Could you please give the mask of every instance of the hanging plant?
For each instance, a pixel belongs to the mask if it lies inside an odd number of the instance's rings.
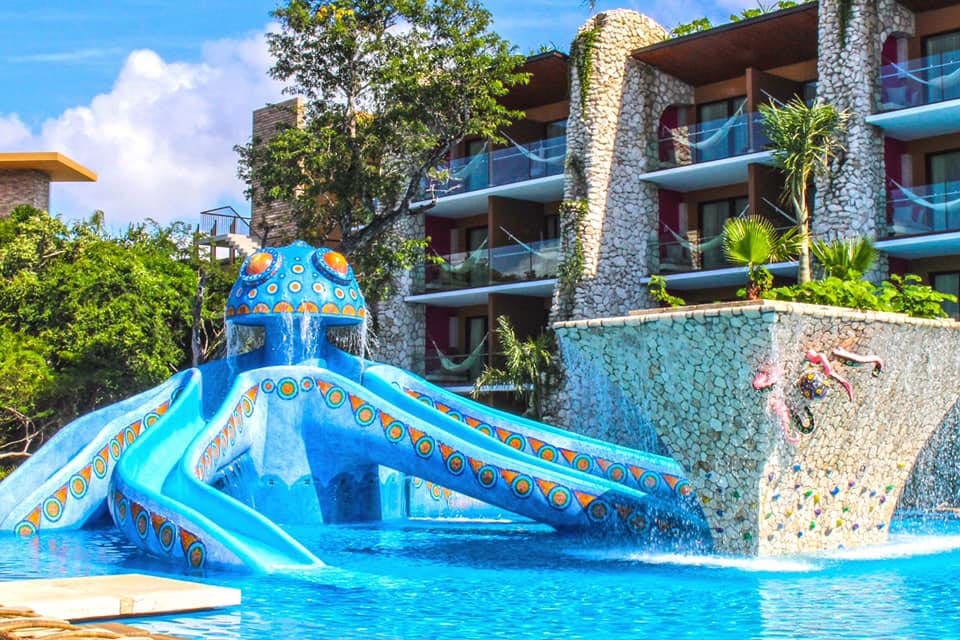
[[[583,118],[590,87],[590,78],[593,67],[593,55],[600,32],[600,26],[595,19],[594,26],[579,33],[571,44],[570,55],[577,73],[579,89],[579,98],[581,109],[581,118]]]
[[[853,12],[853,0],[838,0],[839,33],[841,48],[845,48],[849,24],[852,18]]]
[[[560,205],[559,209],[564,245],[564,252],[563,259],[558,268],[557,279],[558,296],[561,316],[567,319],[572,311],[574,294],[577,285],[582,278],[585,266],[585,257],[582,238],[583,224],[588,212],[588,205],[586,200],[565,200]]]

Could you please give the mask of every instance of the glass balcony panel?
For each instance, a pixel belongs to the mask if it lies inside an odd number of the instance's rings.
[[[449,179],[434,184],[439,197],[480,190],[493,186],[506,185],[533,179],[563,174],[566,153],[566,136],[559,136],[516,146],[511,145],[505,148],[453,160],[444,167],[449,172]],[[429,197],[428,185],[425,186],[418,199],[425,199]]]
[[[695,232],[690,232],[686,241],[677,240],[658,241],[659,271],[653,271],[662,275],[727,268],[735,267],[726,259],[722,247],[722,235],[711,236],[699,238]],[[783,227],[776,230],[781,233],[791,227]]]
[[[472,385],[482,371],[484,366],[488,361],[487,349],[475,354],[465,353],[440,353],[434,346],[429,346],[425,355],[425,377],[432,382],[443,385]]]
[[[734,157],[763,150],[769,142],[760,125],[761,116],[757,111],[745,114],[735,115],[726,119],[713,120],[668,130],[665,136],[660,139],[658,145],[662,167],[682,166]]]
[[[453,253],[441,256],[443,262],[424,265],[424,292],[428,292],[454,290],[489,285],[489,250],[484,249],[474,251]]]
[[[491,252],[491,282],[499,284],[504,283],[537,280],[551,278],[556,276],[560,260],[560,243],[559,239],[541,241],[493,248]]]
[[[887,209],[893,236],[903,236],[960,230],[960,182],[948,182],[939,184],[896,188],[888,190]]]
[[[428,264],[424,266],[423,288],[417,293],[426,293],[456,290],[484,286],[545,279],[556,276],[560,260],[560,239],[542,241],[504,246],[468,252],[461,252],[441,256],[443,262],[439,264]]]
[[[883,112],[925,105],[960,98],[960,49],[909,61],[888,64],[881,68],[881,96],[879,111]]]

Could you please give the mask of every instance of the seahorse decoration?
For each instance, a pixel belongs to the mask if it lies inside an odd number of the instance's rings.
[[[821,371],[807,370],[801,376],[798,385],[803,396],[808,400],[818,400],[824,398],[829,392],[828,380],[831,378],[839,383],[845,390],[849,399],[853,402],[853,394],[851,384],[834,369],[827,355],[812,349],[805,353],[806,362],[821,367]],[[816,427],[814,416],[808,405],[800,412],[792,411],[787,406],[782,396],[772,394],[767,402],[768,410],[779,418],[785,439],[790,444],[798,444],[800,439],[798,432],[807,435],[813,432]],[[861,364],[873,364],[872,375],[877,378],[884,369],[884,360],[876,355],[860,355],[837,347],[831,350],[831,354],[849,366],[857,366]],[[752,385],[755,390],[768,390],[782,380],[783,371],[774,365],[768,365],[760,370],[753,379]],[[791,423],[796,427],[796,431],[791,430]]]

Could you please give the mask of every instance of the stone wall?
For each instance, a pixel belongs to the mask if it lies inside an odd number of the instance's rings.
[[[657,432],[662,448],[685,467],[713,531],[715,548],[720,552],[767,555],[821,550],[884,542],[889,522],[921,447],[947,418],[960,392],[960,325],[951,321],[915,320],[902,316],[768,301],[650,311],[627,317],[560,323],[555,326],[565,356],[570,394],[565,421],[588,435],[601,435],[630,446],[646,438],[649,423]],[[852,400],[837,379],[826,377],[829,392],[821,400],[806,399],[797,384],[803,374],[812,374],[818,382],[825,370],[804,358],[809,349],[825,353],[836,374],[849,381]],[[855,365],[830,352],[837,347],[861,355],[875,354],[884,360],[883,372],[874,377],[872,364]],[[611,404],[598,390],[612,385],[619,390],[619,404]],[[633,400],[629,412],[622,409],[623,398]]]
[[[420,266],[394,276],[394,296],[376,304],[374,310],[376,321],[376,336],[373,352],[373,359],[400,367],[422,375],[424,371],[426,324],[425,305],[405,302],[405,298],[421,288],[424,270]],[[393,232],[404,238],[422,239],[426,234],[424,213],[401,217],[394,223]]]
[[[851,237],[885,238],[887,234],[883,132],[865,121],[866,116],[872,113],[880,95],[881,52],[885,40],[892,33],[910,34],[914,31],[913,14],[894,0],[850,0],[850,13],[844,18],[841,0],[821,0],[819,10],[818,96],[825,101],[849,112],[847,132],[842,139],[844,150],[835,162],[830,177],[817,181],[817,198],[811,229],[816,237],[827,240]],[[885,268],[875,275],[880,278],[885,275]]]
[[[25,204],[44,211],[49,211],[50,179],[46,173],[34,170],[0,171],[0,216],[7,216],[14,207]]]
[[[636,265],[647,265],[648,241],[656,233],[659,216],[657,186],[640,181],[638,176],[655,168],[659,117],[669,104],[692,102],[692,88],[633,59],[630,54],[635,49],[663,40],[668,32],[647,17],[627,9],[599,13],[582,26],[571,48],[571,110],[568,122],[568,147],[564,199],[587,201],[587,212],[578,232],[585,264],[578,285],[566,296],[561,285],[555,294],[552,317],[561,320],[624,313],[629,309],[648,306],[646,289],[640,280],[649,273]],[[578,62],[586,55],[591,60],[589,77],[579,78]],[[564,256],[569,255],[576,240],[572,234],[563,234]]]
[[[258,196],[254,184],[254,196],[251,203],[251,233],[263,243],[265,239],[271,246],[282,246],[297,238],[297,228],[293,206],[286,202],[277,202],[263,203]],[[298,97],[283,102],[266,106],[253,112],[253,139],[255,144],[268,141],[281,129],[287,127],[303,127],[305,123],[305,103],[303,98]]]

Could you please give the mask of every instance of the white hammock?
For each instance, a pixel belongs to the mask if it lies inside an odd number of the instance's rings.
[[[890,180],[903,194],[909,201],[919,206],[935,212],[945,213],[960,205],[960,197],[944,202],[935,202],[925,198],[916,193],[892,179]]]
[[[688,134],[681,133],[679,129],[670,129],[670,135],[675,141],[684,146],[699,150],[708,148],[725,138],[729,133],[733,126],[737,125],[746,105],[746,101],[744,101],[733,115],[728,118],[718,129],[707,138],[696,142],[691,141]]]
[[[555,156],[546,157],[535,153],[515,141],[506,134],[501,131],[501,135],[517,149],[523,155],[532,161],[541,163],[552,164],[559,164],[564,162],[566,157],[565,153]]]
[[[468,371],[474,367],[479,361],[486,346],[487,334],[474,348],[461,362],[457,363],[452,360],[441,351],[435,341],[431,337],[431,341],[440,361],[441,366],[446,372],[453,373],[463,373]]]
[[[960,67],[949,73],[933,79],[925,79],[905,68],[895,63],[890,63],[892,67],[896,69],[900,77],[905,77],[924,85],[945,89],[950,89],[956,86],[960,86]],[[947,64],[957,64],[954,61]]]
[[[488,156],[487,152],[488,146],[488,142],[485,142],[480,152],[471,157],[471,158],[466,164],[455,171],[451,170],[449,173],[450,179],[458,181],[463,179],[468,176],[479,163],[486,160]]]
[[[461,263],[454,265],[445,260],[439,264],[440,268],[445,272],[449,274],[463,274],[469,272],[481,262],[487,256],[488,252],[486,248],[487,244],[487,239],[485,239],[478,248],[469,252]]]
[[[719,247],[722,245],[724,236],[721,234],[705,242],[692,243],[686,238],[673,231],[669,226],[664,223],[663,226],[676,240],[684,248],[692,252],[707,252]],[[737,214],[736,218],[744,218],[749,208],[749,203]]]

